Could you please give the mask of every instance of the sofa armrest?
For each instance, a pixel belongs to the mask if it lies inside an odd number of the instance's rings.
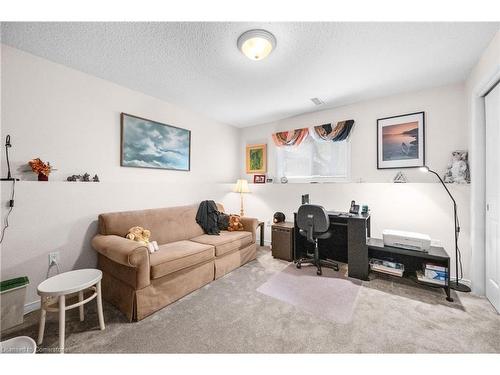
[[[255,218],[247,217],[242,217],[241,216],[240,221],[243,225],[243,230],[246,231],[253,233],[252,234],[254,244],[256,241],[256,230],[258,226],[259,220]]]
[[[146,245],[115,235],[103,235],[97,234],[92,240],[92,245],[96,251],[111,260],[119,264],[129,267],[136,268],[136,275],[137,279],[135,284],[138,289],[142,288],[150,284],[150,268],[149,251]]]

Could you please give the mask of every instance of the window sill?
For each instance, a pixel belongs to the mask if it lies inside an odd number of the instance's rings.
[[[313,184],[334,183],[347,183],[351,182],[350,178],[346,177],[288,177],[288,183],[292,183],[294,184],[298,183],[307,184]]]

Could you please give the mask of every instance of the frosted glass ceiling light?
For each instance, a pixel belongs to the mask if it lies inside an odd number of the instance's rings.
[[[244,33],[238,38],[237,45],[241,52],[250,59],[256,61],[261,60],[268,56],[276,46],[276,39],[273,34],[265,30],[259,29],[253,29],[255,30],[250,30]]]

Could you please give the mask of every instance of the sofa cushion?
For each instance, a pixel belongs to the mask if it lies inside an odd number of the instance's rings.
[[[180,270],[214,259],[214,248],[212,245],[199,243],[186,240],[173,242],[159,246],[159,251],[150,254],[151,276],[153,280]]]
[[[198,243],[210,245],[215,246],[215,255],[220,256],[227,253],[244,248],[253,242],[252,233],[244,231],[237,231],[233,232],[225,231],[221,231],[219,235],[203,235],[192,238],[190,240]]]

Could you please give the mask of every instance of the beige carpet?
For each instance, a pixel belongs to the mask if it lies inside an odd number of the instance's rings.
[[[500,353],[500,318],[486,299],[467,294],[452,293],[455,303],[446,302],[443,290],[424,287],[390,278],[379,278],[362,283],[350,322],[344,324],[321,318],[292,305],[261,293],[256,290],[290,263],[272,259],[269,250],[261,249],[257,259],[137,323],[128,323],[123,315],[109,304],[105,304],[106,331],[99,331],[94,302],[88,305],[85,323],[79,322],[77,309],[69,311],[66,327],[66,351],[84,353],[310,353],[314,352],[333,353],[346,353],[373,352],[379,353],[492,352]],[[26,335],[36,338],[38,326],[38,311],[28,315],[22,325],[4,333],[1,340],[18,335]],[[45,339],[42,349],[47,352],[58,345],[57,314],[48,313]]]

